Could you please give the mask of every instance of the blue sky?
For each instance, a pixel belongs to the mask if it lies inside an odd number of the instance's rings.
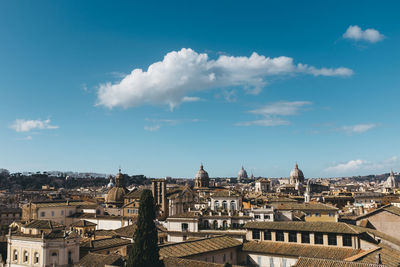
[[[256,176],[279,177],[287,176],[297,160],[306,177],[327,177],[387,172],[400,169],[399,107],[400,27],[398,20],[400,5],[397,1],[206,1],[190,4],[186,1],[0,1],[0,166],[14,171],[61,170],[88,171],[115,173],[119,166],[128,174],[144,174],[151,177],[193,177],[202,161],[211,176],[235,176],[242,165]]]

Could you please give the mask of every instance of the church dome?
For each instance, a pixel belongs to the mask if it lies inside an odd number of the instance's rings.
[[[238,178],[239,180],[242,179],[247,179],[248,177],[246,170],[243,168],[243,165],[242,167],[238,174]]]
[[[386,188],[396,188],[397,186],[397,182],[394,175],[393,170],[392,170],[389,177],[387,178],[386,183]]]
[[[201,164],[200,169],[197,173],[196,172],[195,179],[199,179],[201,180],[205,179],[209,179],[208,173],[204,170],[203,165],[202,166]]]
[[[304,176],[302,171],[298,168],[298,164],[296,163],[295,167],[290,173],[290,183],[292,184],[296,184],[294,183],[300,182],[300,183],[304,182]]]
[[[111,177],[110,180],[107,186],[107,188],[111,188],[115,186],[115,183],[114,185],[113,181]]]
[[[126,188],[122,187],[112,187],[108,192],[106,196],[105,201],[108,204],[123,204],[125,195],[128,191]]]
[[[121,172],[121,170],[118,171],[120,172],[116,175],[115,180],[115,187],[112,187],[108,192],[105,198],[105,203],[110,206],[122,206],[124,202],[124,198],[128,191],[125,187],[124,184],[124,176]],[[112,183],[112,179],[110,179],[110,183]]]

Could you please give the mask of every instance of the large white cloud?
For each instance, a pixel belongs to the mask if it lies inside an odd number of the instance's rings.
[[[9,128],[13,129],[18,132],[28,132],[35,129],[56,129],[60,127],[56,126],[50,124],[50,119],[44,120],[30,120],[20,119],[16,119],[14,123]]]
[[[360,41],[360,40],[372,43],[375,43],[384,39],[384,35],[382,34],[378,31],[374,29],[370,28],[371,29],[362,30],[359,26],[355,25],[350,25],[352,26],[349,26],[345,33],[343,35],[344,38],[348,39],[352,39],[356,41]]]
[[[210,59],[206,53],[198,53],[191,49],[183,48],[179,51],[174,51],[166,54],[163,60],[150,65],[147,70],[135,69],[116,84],[110,82],[99,85],[97,104],[110,108],[117,107],[127,108],[147,104],[168,105],[172,108],[184,101],[199,99],[194,94],[200,91],[208,90],[212,88],[221,88],[242,86],[250,93],[258,94],[267,83],[267,76],[285,75],[299,73],[309,74],[315,76],[352,76],[353,70],[346,68],[318,68],[304,64],[294,64],[292,58],[283,56],[272,58],[253,53],[250,57],[240,57],[221,55],[215,60]]]

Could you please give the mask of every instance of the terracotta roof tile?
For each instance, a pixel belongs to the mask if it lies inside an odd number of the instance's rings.
[[[160,256],[165,257],[183,257],[214,251],[235,247],[241,246],[242,242],[230,237],[226,236],[221,236],[217,237],[214,237],[197,240],[184,242],[180,243],[166,245],[160,247]]]
[[[359,249],[345,248],[336,247],[332,247],[313,245],[307,245],[291,243],[277,242],[265,241],[261,242],[251,241],[243,244],[243,251],[248,252],[268,254],[278,255],[282,255],[296,257],[306,257],[327,259],[342,260],[349,257],[359,253],[363,250]]]

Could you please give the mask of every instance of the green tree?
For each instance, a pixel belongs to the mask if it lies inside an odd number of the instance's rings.
[[[140,199],[139,213],[137,223],[137,228],[134,235],[134,243],[127,262],[127,267],[160,267],[164,266],[162,261],[159,258],[158,238],[157,229],[154,222],[156,214],[156,211],[152,194],[151,190],[143,190]]]
[[[232,265],[230,263],[226,262],[223,267],[232,267]]]

